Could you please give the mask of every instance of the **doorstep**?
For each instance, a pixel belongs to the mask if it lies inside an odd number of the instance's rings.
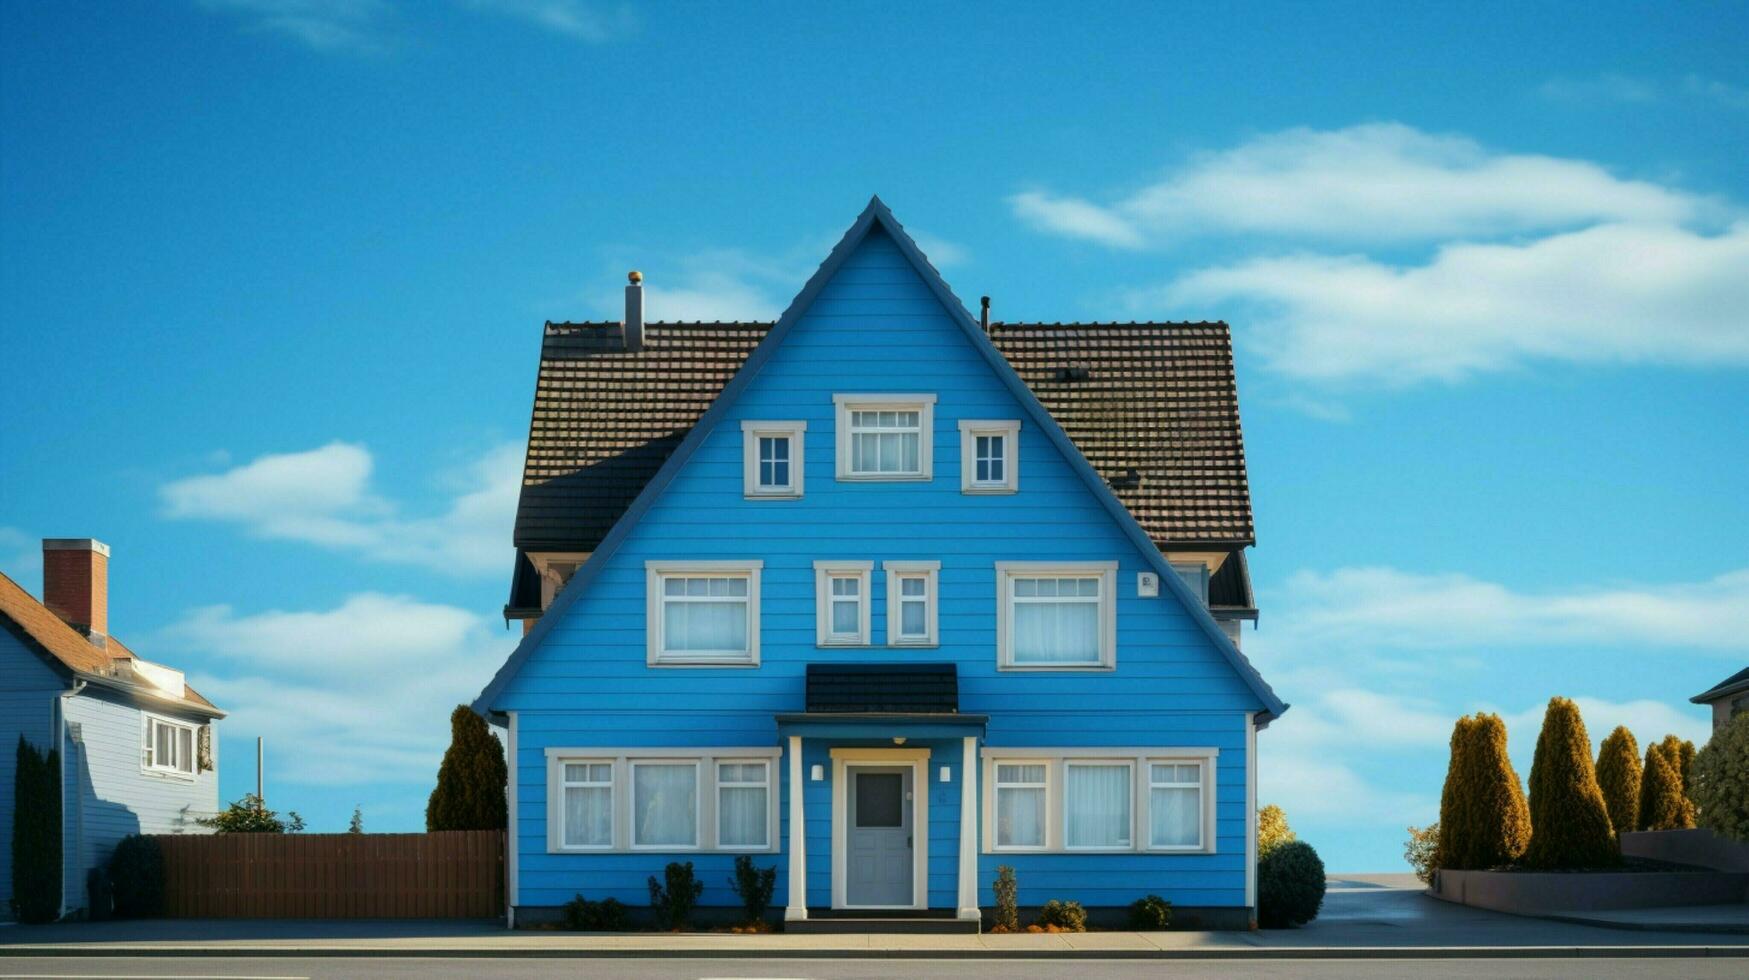
[[[958,919],[952,910],[914,910],[892,911],[818,909],[809,911],[807,919],[785,921],[784,928],[787,933],[801,935],[977,935],[980,931],[980,919]]]

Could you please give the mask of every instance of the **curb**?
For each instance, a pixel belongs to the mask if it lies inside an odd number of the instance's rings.
[[[1712,924],[1700,923],[1651,923],[1592,918],[1577,914],[1561,914],[1557,913],[1534,916],[1550,921],[1627,931],[1727,935],[1749,935],[1749,924],[1733,923]]]
[[[279,946],[104,946],[0,946],[0,958],[36,957],[51,958],[295,958],[516,959],[738,959],[1019,960],[1171,960],[1204,961],[1273,959],[1290,960],[1394,960],[1661,958],[1749,958],[1749,946],[1630,946],[1446,947],[1265,947],[1165,950],[1036,950],[853,948],[801,949],[696,948],[548,949],[526,947],[431,949],[387,947]]]

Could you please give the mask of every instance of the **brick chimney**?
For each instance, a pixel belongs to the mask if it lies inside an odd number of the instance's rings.
[[[107,634],[107,568],[110,550],[106,544],[91,538],[43,539],[43,604],[69,625],[83,633],[96,645],[105,646]]]

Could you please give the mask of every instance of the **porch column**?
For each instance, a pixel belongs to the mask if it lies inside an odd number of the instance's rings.
[[[789,771],[789,782],[788,901],[784,916],[786,921],[805,920],[807,916],[806,898],[807,890],[805,853],[804,849],[805,831],[803,800],[805,788],[800,736],[792,735],[788,737]]]
[[[976,920],[981,918],[978,902],[977,861],[977,782],[979,773],[976,755],[977,737],[964,737],[963,742],[963,755],[961,779],[962,794],[960,820],[960,842],[958,880],[958,905],[957,918],[964,920]]]

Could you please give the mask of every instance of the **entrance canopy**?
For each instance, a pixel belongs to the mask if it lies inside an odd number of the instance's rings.
[[[959,713],[957,702],[957,671],[954,664],[863,663],[855,664],[809,664],[806,672],[806,711],[799,713],[780,713],[775,716],[780,736],[794,735],[813,738],[930,738],[980,736],[987,724],[988,716]]]

